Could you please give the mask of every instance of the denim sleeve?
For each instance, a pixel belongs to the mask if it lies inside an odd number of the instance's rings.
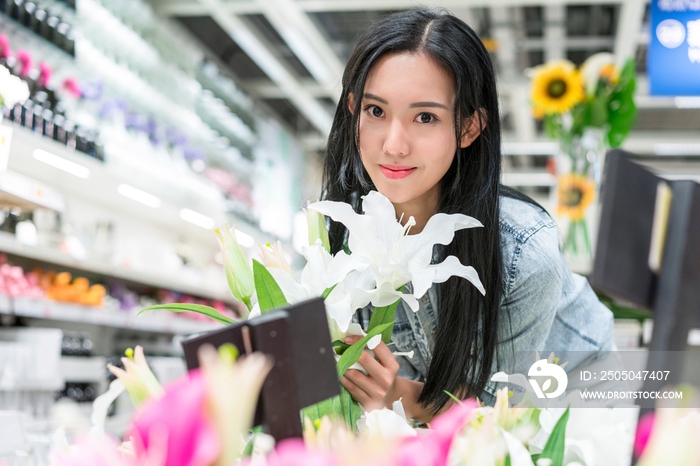
[[[542,351],[555,318],[562,291],[563,283],[567,266],[559,250],[557,229],[553,221],[542,220],[529,229],[509,232],[505,232],[502,244],[504,267],[504,292],[499,309],[499,343],[496,350],[492,372],[503,371],[507,373],[526,373],[528,368],[516,367],[514,353],[528,351]],[[485,388],[482,398],[487,404],[493,404],[497,385],[490,381]]]
[[[563,281],[567,267],[559,250],[557,231],[554,223],[543,223],[530,234],[517,238],[509,254],[503,254],[509,259],[504,265],[506,269],[505,291],[499,310],[499,346],[509,345],[515,351],[542,350],[556,313],[562,293]]]

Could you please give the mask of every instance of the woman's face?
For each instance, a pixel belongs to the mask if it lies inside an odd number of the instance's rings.
[[[425,213],[426,209],[434,212],[437,207],[440,181],[452,163],[457,147],[453,117],[453,107],[455,98],[454,83],[449,75],[424,54],[401,53],[382,56],[373,66],[368,74],[362,99],[359,133],[359,142],[362,162],[376,188],[394,204],[399,216],[402,211],[414,215],[413,211]],[[349,107],[354,112],[354,96],[350,94]],[[464,147],[469,141],[463,140],[459,143]]]

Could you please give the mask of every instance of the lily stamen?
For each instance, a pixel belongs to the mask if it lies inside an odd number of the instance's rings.
[[[403,236],[405,236],[409,234],[411,227],[415,226],[416,224],[415,218],[412,216],[410,216],[403,229]]]

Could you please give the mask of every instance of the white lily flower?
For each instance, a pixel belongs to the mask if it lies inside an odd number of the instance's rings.
[[[312,245],[319,243],[330,253],[330,246],[328,232],[326,226],[325,218],[318,211],[304,209],[307,220],[308,230],[309,244]]]
[[[293,273],[289,264],[284,254],[281,243],[282,242],[278,241],[272,245],[268,244],[264,246],[260,244],[260,251],[263,265],[267,268],[276,268],[281,269],[293,276]]]
[[[289,274],[280,269],[272,268],[268,269],[291,305],[315,297],[321,296],[326,289],[335,286],[325,300],[325,304],[328,316],[336,322],[341,332],[346,332],[351,321],[353,312],[369,303],[369,299],[359,291],[373,287],[373,281],[368,273],[359,273],[353,272],[355,265],[350,256],[342,251],[332,257],[321,244],[302,247],[302,253],[308,262],[302,271],[298,282]]]
[[[471,267],[462,265],[456,257],[450,255],[440,264],[431,265],[433,246],[437,244],[445,245],[451,243],[455,232],[462,229],[483,226],[477,219],[460,214],[436,214],[431,217],[421,232],[414,235],[408,234],[415,221],[411,216],[403,227],[396,219],[395,208],[386,197],[375,191],[370,191],[363,199],[362,207],[365,215],[357,214],[348,203],[323,201],[309,205],[308,209],[317,211],[345,225],[349,232],[348,246],[352,253],[349,260],[353,262],[355,270],[371,272],[376,283],[376,290],[355,294],[368,300],[375,306],[386,306],[401,298],[416,312],[419,306],[417,299],[423,296],[433,283],[442,283],[452,276],[459,276],[467,279],[485,295],[484,289],[475,270]],[[409,282],[413,282],[413,293],[409,295],[397,291]]]
[[[372,440],[388,440],[400,438],[417,436],[417,432],[410,424],[406,418],[401,399],[392,404],[392,409],[384,408],[366,412],[363,415],[357,422],[358,429],[361,435],[366,438]]]
[[[566,428],[564,465],[578,464],[589,466],[628,464],[634,438],[634,430],[638,413],[636,409],[628,407],[609,408],[592,401],[586,402],[585,407],[580,405],[580,392],[577,388],[561,399],[548,401],[550,407],[541,410],[539,416],[540,430],[528,440],[531,453],[537,453],[542,451],[557,422],[566,410],[575,400],[580,407],[569,408],[569,417]],[[521,403],[527,404],[528,397],[535,398],[534,391],[525,374],[507,374],[503,372],[497,372],[491,377],[491,381],[508,383],[523,388],[527,394]],[[558,359],[551,353],[547,359],[549,363],[558,363]],[[497,399],[496,410],[503,411]],[[568,363],[564,363],[559,366],[564,367]],[[538,352],[536,358],[540,357]],[[504,394],[506,389],[502,389]]]
[[[237,299],[245,303],[249,310],[252,308],[251,298],[255,292],[254,285],[254,277],[251,267],[236,238],[235,233],[235,228],[225,224],[224,228],[220,230],[216,228],[215,233],[221,250],[226,276],[232,295]]]

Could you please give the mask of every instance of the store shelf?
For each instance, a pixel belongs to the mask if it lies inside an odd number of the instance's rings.
[[[101,261],[87,259],[83,260],[77,259],[59,250],[43,247],[25,245],[18,242],[13,235],[6,232],[0,232],[0,251],[11,254],[64,267],[76,269],[101,275],[155,287],[181,292],[203,298],[220,300],[229,303],[233,301],[230,292],[225,287],[217,287],[210,284],[193,282],[192,280],[182,280],[176,275],[171,275],[166,272],[159,274],[153,274],[111,264]]]
[[[0,313],[10,314],[18,316],[69,322],[76,322],[157,333],[184,335],[203,332],[221,328],[221,323],[197,321],[191,319],[180,317],[167,311],[155,312],[136,317],[128,313],[96,307],[92,307],[46,300],[39,300],[19,297],[9,300],[5,296],[0,302]]]
[[[12,140],[7,168],[53,187],[67,197],[89,200],[93,205],[123,213],[131,218],[137,218],[146,222],[168,228],[177,228],[190,236],[211,238],[211,231],[191,224],[181,219],[179,215],[180,210],[185,207],[210,217],[219,225],[224,222],[224,198],[215,188],[188,172],[178,172],[172,167],[166,167],[147,157],[137,159],[139,167],[130,167],[128,171],[119,169],[108,162],[103,162],[71,149],[49,138],[38,135],[29,129],[3,120],[2,125],[12,127]],[[37,160],[34,155],[38,149],[81,166],[87,177],[82,178]],[[118,186],[123,182],[160,198],[163,202],[156,208],[141,204],[118,193]]]
[[[66,382],[93,383],[104,383],[106,376],[106,359],[103,357],[90,357],[68,356],[62,356],[60,360],[60,373]]]

